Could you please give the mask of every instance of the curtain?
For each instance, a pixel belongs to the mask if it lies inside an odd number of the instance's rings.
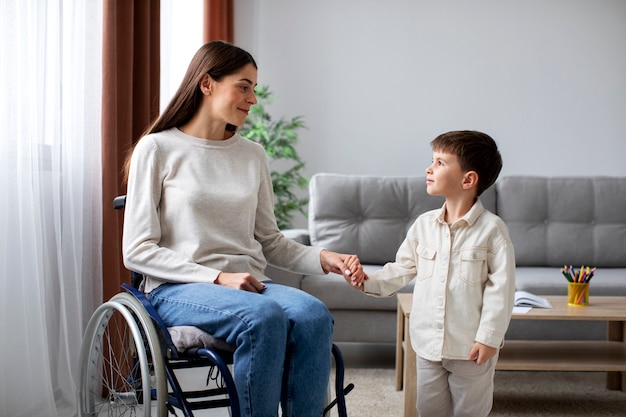
[[[130,273],[123,266],[121,254],[121,241],[123,221],[123,212],[113,211],[113,197],[125,193],[122,172],[124,161],[133,144],[157,117],[159,110],[159,42],[160,36],[159,1],[143,0],[104,0],[103,86],[102,119],[102,158],[103,252],[103,296],[105,300],[121,291],[121,282],[129,282]]]
[[[65,417],[75,415],[75,376],[83,330],[92,312],[101,299],[101,84],[102,2],[94,0],[1,0],[0,5],[0,123],[2,134],[0,141],[0,313],[0,415],[4,417]]]
[[[204,42],[216,40],[222,40],[228,42],[234,42],[234,7],[233,0],[204,0]]]

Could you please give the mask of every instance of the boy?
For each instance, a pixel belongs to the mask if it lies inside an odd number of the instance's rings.
[[[498,354],[512,314],[515,280],[515,264],[514,253],[507,227],[499,217],[484,208],[478,196],[494,183],[502,168],[502,160],[495,141],[484,133],[473,131],[453,131],[441,135],[432,141],[433,162],[426,170],[427,192],[431,195],[445,196],[443,208],[424,213],[415,221],[398,251],[395,260],[369,276],[363,273],[345,280],[368,295],[391,296],[415,277],[415,282],[410,327],[413,348],[417,352],[418,388],[417,406],[420,417],[463,416],[479,417],[489,415],[493,399],[493,381]]]

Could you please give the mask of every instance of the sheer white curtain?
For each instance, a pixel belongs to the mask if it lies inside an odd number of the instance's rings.
[[[178,88],[193,57],[197,50],[202,46],[203,42],[204,0],[160,0],[160,109],[161,113],[169,103]]]
[[[102,4],[100,0],[0,0],[0,332],[0,417],[66,417],[75,415],[75,377],[82,332],[101,295],[101,84]]]

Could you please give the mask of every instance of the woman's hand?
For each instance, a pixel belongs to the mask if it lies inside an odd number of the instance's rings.
[[[229,273],[221,272],[213,283],[236,289],[252,292],[261,293],[265,288],[265,284],[258,280],[249,273]]]

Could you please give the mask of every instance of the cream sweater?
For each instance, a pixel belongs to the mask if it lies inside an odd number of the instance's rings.
[[[145,290],[149,292],[164,282],[203,282],[212,283],[220,272],[248,272],[260,280],[267,280],[264,271],[268,261],[276,266],[302,274],[322,273],[319,248],[304,246],[284,237],[277,227],[273,211],[273,192],[268,162],[264,149],[258,144],[243,138],[238,133],[228,140],[214,141],[192,137],[175,128],[143,137],[133,152],[128,183],[123,236],[123,251],[124,263],[127,268],[147,276]]]

